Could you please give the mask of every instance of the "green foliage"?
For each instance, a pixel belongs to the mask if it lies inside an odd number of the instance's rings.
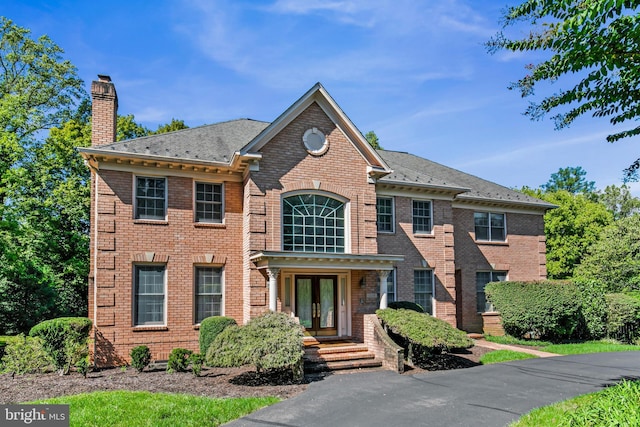
[[[388,308],[395,309],[406,309],[415,311],[419,313],[424,313],[424,311],[423,307],[418,304],[414,302],[408,301],[396,301],[388,303]]]
[[[594,280],[579,280],[574,282],[578,288],[578,292],[580,296],[581,313],[584,320],[589,337],[596,339],[606,336],[607,332],[607,325],[608,307],[605,295],[607,291],[606,287],[601,282]]]
[[[633,215],[640,214],[640,198],[632,196],[629,188],[626,184],[619,187],[614,185],[609,185],[602,191],[598,192],[598,200],[605,205],[608,211],[612,213],[613,217],[616,221],[620,219],[629,217]]]
[[[560,168],[557,172],[552,174],[551,177],[547,183],[541,186],[542,190],[546,192],[566,191],[572,194],[582,193],[587,194],[595,192],[595,181],[586,181],[586,176],[587,172],[580,166],[574,167]]]
[[[572,88],[556,91],[538,103],[532,103],[525,113],[533,119],[538,119],[553,111],[561,111],[553,117],[557,128],[567,127],[581,116],[608,117],[612,126],[635,120],[639,115],[640,107],[637,89],[640,84],[640,71],[638,55],[638,41],[640,37],[640,15],[637,11],[640,6],[637,2],[621,1],[592,1],[588,2],[569,0],[548,1],[526,0],[520,5],[508,7],[504,15],[504,29],[515,24],[514,34],[524,37],[511,39],[501,32],[486,44],[491,52],[502,50],[517,52],[529,51],[538,52],[547,58],[538,63],[528,65],[529,72],[509,88],[517,90],[524,96],[533,95],[537,87],[543,82],[553,83],[565,77]],[[610,142],[640,134],[640,126],[610,134],[606,139]],[[637,160],[627,171],[631,176],[640,164]],[[523,32],[521,27],[522,23],[529,23],[532,30]]]
[[[192,353],[189,357],[189,362],[191,365],[191,370],[193,374],[196,378],[200,376],[205,359],[205,355],[198,353]]]
[[[62,374],[67,374],[70,368],[82,357],[86,356],[84,350],[87,346],[88,334],[92,326],[91,319],[78,317],[74,318],[69,317],[67,318],[58,318],[42,322],[34,326],[28,334],[33,337],[40,337],[43,342],[43,347],[52,359],[55,367]]]
[[[485,365],[506,362],[517,360],[523,360],[527,359],[536,358],[537,356],[521,352],[510,350],[495,350],[497,351],[492,351],[481,356],[480,363]]]
[[[553,341],[557,341],[585,336],[586,329],[582,315],[579,291],[577,285],[567,282],[520,282],[492,282],[485,287],[485,292],[487,297],[501,314],[503,327],[509,335],[522,338],[528,335],[532,338],[536,338]]]
[[[427,359],[432,355],[456,349],[473,347],[473,341],[467,337],[465,332],[458,330],[447,323],[428,314],[405,309],[392,309],[388,308],[375,311],[392,339],[399,345],[405,349],[405,358],[415,364],[419,364]]]
[[[179,120],[172,118],[171,122],[167,124],[159,125],[156,131],[150,133],[153,134],[160,134],[179,130],[188,129],[189,127],[185,124],[183,120]]]
[[[369,144],[375,149],[377,150],[381,150],[384,149],[380,146],[378,137],[374,131],[369,131],[364,135]]]
[[[176,372],[187,372],[190,358],[193,352],[190,350],[182,348],[174,348],[170,353],[167,365],[167,372],[171,373]]]
[[[640,292],[633,293],[616,293],[606,295],[606,299],[608,308],[607,331],[607,336],[627,343],[634,343],[640,336]]]
[[[52,365],[52,361],[48,354],[44,351],[41,339],[37,338],[27,337],[20,333],[16,338],[8,342],[5,348],[5,353],[1,360],[0,367],[0,372],[20,374],[33,373],[39,373],[51,369]]]
[[[302,327],[286,314],[279,312],[268,312],[251,320],[244,326],[230,325],[220,333],[209,347],[206,356],[208,366],[228,367],[249,364],[254,365],[258,372],[274,369],[291,369],[295,378],[302,379],[303,334]]]
[[[115,426],[140,427],[209,426],[213,427],[225,424],[261,408],[278,402],[280,398],[272,397],[232,398],[213,398],[173,393],[154,393],[143,391],[100,391],[48,399],[31,403],[54,404],[68,404],[72,415],[71,426]]]
[[[204,319],[200,322],[199,333],[199,345],[201,354],[206,354],[210,345],[219,334],[228,326],[237,324],[233,318],[222,316],[212,316]]]
[[[580,265],[576,268],[575,277],[581,279],[592,279],[603,283],[608,292],[617,292],[627,289],[640,289],[640,238],[640,215],[633,215],[617,221],[604,229],[599,240],[593,243],[589,248]]]
[[[138,372],[142,372],[151,362],[151,353],[149,347],[145,345],[141,345],[135,347],[131,349],[130,354],[131,360],[131,364]]]
[[[77,361],[75,365],[77,372],[79,372],[85,378],[86,378],[89,371],[90,365],[90,363],[88,354],[86,354]]]

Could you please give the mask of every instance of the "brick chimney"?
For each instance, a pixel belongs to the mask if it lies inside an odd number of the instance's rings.
[[[104,75],[98,75],[98,80],[92,82],[91,88],[92,106],[92,146],[96,146],[116,142],[116,130],[118,102],[116,90],[114,85],[111,80],[110,76]]]

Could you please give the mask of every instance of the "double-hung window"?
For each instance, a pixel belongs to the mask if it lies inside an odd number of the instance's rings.
[[[377,228],[378,232],[393,233],[394,231],[394,209],[393,198],[389,197],[378,197],[376,201],[377,215]]]
[[[475,236],[476,240],[485,241],[499,241],[504,242],[506,239],[506,222],[504,213],[478,212],[474,212]]]
[[[212,223],[222,223],[223,219],[223,188],[222,184],[213,183],[195,182],[195,222]]]
[[[134,265],[134,323],[136,326],[143,325],[165,325],[165,317],[166,269],[165,265]]]
[[[420,200],[413,200],[413,207],[412,211],[413,215],[413,233],[418,234],[430,234],[432,231],[432,206],[430,201]]]
[[[387,277],[387,301],[388,303],[393,302],[397,300],[396,295],[396,271],[395,269],[390,271],[388,276]]]
[[[433,315],[433,305],[434,291],[433,270],[414,270],[414,302],[422,306],[426,313]]]
[[[222,276],[222,269],[213,267],[196,267],[195,271],[196,291],[195,289],[196,302],[195,300],[196,311],[195,322],[200,323],[204,318],[212,316],[219,316],[223,315],[222,304],[223,287]]]
[[[476,284],[477,306],[477,312],[481,313],[494,311],[492,304],[487,301],[485,294],[485,287],[487,283],[501,281],[505,281],[507,278],[507,272],[499,271],[488,271],[484,272],[476,272]]]
[[[162,177],[141,177],[139,176],[135,178],[135,219],[158,220],[166,220],[167,195],[166,186],[166,178]]]

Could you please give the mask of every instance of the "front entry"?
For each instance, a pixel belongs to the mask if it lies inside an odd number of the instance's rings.
[[[337,316],[336,312],[337,302],[337,276],[320,276],[298,275],[295,278],[295,290],[296,312],[300,322],[306,328],[306,334],[314,336],[333,336],[337,335]]]

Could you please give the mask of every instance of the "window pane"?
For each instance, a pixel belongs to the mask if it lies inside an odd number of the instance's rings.
[[[148,219],[163,220],[166,218],[165,205],[165,185],[166,179],[164,178],[136,177],[136,206],[135,219]]]
[[[396,293],[395,274],[395,270],[394,270],[389,273],[389,274],[387,278],[387,299],[388,303],[396,301]]]
[[[218,223],[222,223],[222,203],[223,199],[222,194],[222,184],[204,183],[196,183],[196,195],[195,218],[196,222]]]
[[[426,313],[433,314],[433,275],[431,270],[414,270],[414,301],[423,307]]]
[[[377,208],[377,227],[378,231],[389,232],[393,232],[393,198],[377,198],[376,204]]]
[[[156,324],[164,324],[164,318],[165,266],[135,266],[134,315],[134,319],[135,325]]]
[[[413,200],[413,233],[430,233],[432,228],[431,221],[431,201],[423,201]]]
[[[196,267],[196,323],[200,323],[204,318],[212,316],[218,316],[222,315],[222,293],[223,289],[222,280],[222,269],[209,267]]]
[[[507,272],[493,271],[495,272],[476,272],[476,283],[477,305],[477,310],[479,313],[495,311],[493,305],[487,301],[486,296],[484,291],[486,284],[490,282],[501,281],[505,281],[507,277]]]
[[[505,241],[506,239],[505,214],[500,214],[484,212],[474,212],[474,217],[476,240],[499,241]]]
[[[294,251],[340,253],[344,253],[344,206],[342,202],[325,196],[312,194],[290,196],[283,200],[283,250],[288,251]],[[305,227],[297,227],[298,224]]]

